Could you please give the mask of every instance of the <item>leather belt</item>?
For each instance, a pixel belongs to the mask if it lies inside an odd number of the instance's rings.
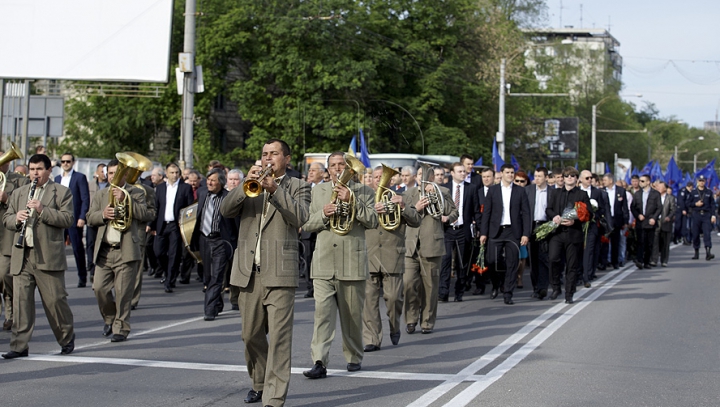
[[[500,229],[506,229],[511,227],[511,225],[502,225],[501,224]]]
[[[174,221],[164,221],[164,224],[166,225],[176,222]]]
[[[214,232],[206,235],[202,234],[207,238],[214,239],[220,237],[220,233],[218,232]]]
[[[120,243],[116,244],[111,244],[103,242],[103,246],[107,247],[111,249],[116,250],[121,249],[121,245]]]
[[[462,229],[463,225],[450,225],[447,227],[453,230],[457,230]]]

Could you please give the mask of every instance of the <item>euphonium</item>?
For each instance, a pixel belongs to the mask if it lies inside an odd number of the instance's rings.
[[[22,158],[22,154],[20,153],[19,149],[15,143],[11,142],[11,146],[9,150],[0,157],[0,166],[10,162],[16,159]],[[7,179],[5,174],[0,170],[0,192],[5,191],[6,183]]]
[[[115,155],[119,162],[112,181],[109,186],[108,192],[109,206],[115,209],[115,218],[109,222],[110,226],[119,231],[124,232],[131,226],[132,220],[132,200],[128,191],[116,183],[120,180],[123,179],[125,175],[137,169],[139,165],[136,159],[129,154],[120,152]],[[113,188],[119,189],[123,192],[124,198],[118,201],[113,194]]]
[[[243,183],[243,190],[247,197],[256,197],[263,193],[263,189],[261,183],[264,178],[269,175],[273,172],[272,164],[268,164],[268,166],[262,171],[257,179],[246,179]]]
[[[139,178],[143,172],[148,171],[153,169],[153,163],[148,158],[140,154],[133,152],[124,152],[128,155],[135,159],[137,163],[137,167],[130,167],[127,172],[126,183],[133,185],[137,183]]]
[[[391,231],[395,230],[400,226],[401,220],[401,207],[395,203],[391,202],[392,197],[396,195],[395,192],[388,188],[392,177],[399,173],[397,171],[383,164],[382,165],[383,171],[376,191],[375,198],[376,203],[382,203],[385,208],[385,213],[378,215],[379,224],[386,230]]]
[[[443,214],[445,205],[444,198],[438,184],[428,181],[433,170],[432,163],[420,162],[421,166],[423,169],[422,179],[419,186],[420,198],[427,197],[429,204],[426,208],[427,213],[435,219],[439,219]],[[432,185],[434,191],[429,193],[425,191],[426,185],[427,185]]]
[[[365,166],[358,159],[351,155],[345,154],[344,158],[346,163],[345,169],[338,177],[336,184],[346,187],[350,193],[350,198],[348,202],[338,201],[338,194],[334,190],[331,196],[331,203],[335,203],[337,207],[336,212],[330,218],[330,227],[332,231],[340,235],[346,235],[352,229],[356,211],[355,206],[356,199],[354,193],[347,183],[357,174],[364,174],[365,170]]]

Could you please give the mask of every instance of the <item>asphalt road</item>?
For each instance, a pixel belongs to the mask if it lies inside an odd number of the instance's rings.
[[[580,289],[572,306],[560,301],[531,301],[527,272],[525,289],[516,291],[514,306],[505,306],[500,298],[491,301],[488,296],[467,296],[462,303],[441,303],[435,333],[403,335],[398,346],[390,345],[387,333],[381,351],[366,354],[361,372],[346,372],[339,331],[332,346],[328,379],[312,381],[301,376],[312,365],[309,348],[313,324],[313,300],[303,298],[304,290],[297,291],[291,383],[287,406],[716,406],[720,405],[720,348],[717,337],[720,332],[720,278],[719,259],[690,261],[691,249],[681,245],[672,249],[669,267],[641,271],[630,265],[616,271],[600,272],[591,289]],[[37,296],[37,324],[30,346],[30,357],[0,362],[0,394],[6,406],[238,406],[251,387],[245,368],[239,315],[226,300],[226,311],[213,322],[203,321],[201,284],[179,285],[174,294],[165,294],[158,279],[146,278],[139,308],[131,316],[132,331],[127,342],[112,343],[101,335],[103,325],[91,288],[76,288],[77,278],[72,268],[66,275],[70,305],[75,316],[76,350],[71,356],[61,356]],[[0,351],[9,350],[10,333],[1,332]]]

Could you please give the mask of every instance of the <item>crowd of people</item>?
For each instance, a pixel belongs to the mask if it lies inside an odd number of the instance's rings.
[[[490,286],[489,297],[512,306],[524,284],[526,267],[530,276],[529,299],[554,301],[564,293],[565,304],[572,304],[577,287],[590,288],[598,270],[616,269],[631,261],[640,269],[668,266],[671,242],[693,245],[696,260],[704,247],[706,260],[713,259],[711,236],[718,206],[702,175],[675,194],[664,181],[652,182],[648,175],[633,176],[629,185],[609,174],[598,175],[571,167],[549,169],[537,166],[531,176],[507,163],[497,170],[473,167],[474,158],[466,154],[449,166],[408,166],[391,171],[381,165],[353,175],[352,161],[342,151],[331,154],[326,163],[313,162],[304,176],[290,168],[291,150],[283,140],[269,139],[263,147],[261,159],[245,174],[212,161],[206,174],[171,163],[154,169],[147,179],[139,179],[117,159],[98,165],[91,181],[73,169],[75,157],[68,152],[60,157],[61,174],[51,180],[53,165],[46,154],[35,154],[28,160],[28,177],[0,168],[6,175],[6,187],[0,194],[0,213],[5,227],[0,230],[0,269],[5,316],[4,329],[12,331],[10,351],[1,356],[8,359],[27,356],[35,318],[34,290],[38,289],[52,330],[64,355],[74,351],[75,336],[65,283],[65,240],[69,238],[78,270],[78,288],[92,284],[103,325],[101,333],[113,342],[126,341],[131,330],[130,315],[140,304],[143,275],[160,279],[167,294],[173,294],[177,284],[189,284],[194,272],[204,288],[203,319],[213,321],[224,308],[226,293],[234,310],[240,310],[246,363],[253,385],[244,402],[282,407],[288,392],[296,286],[303,278],[306,298],[314,298],[314,329],[310,346],[312,367],[303,374],[309,379],[325,379],[338,316],[347,371],[362,370],[363,353],[380,351],[384,343],[380,299],[386,303],[390,342],[397,346],[403,334],[432,334],[436,328],[438,305],[447,301],[462,302],[466,294],[482,296]],[[195,224],[188,230],[182,221],[194,211]]]

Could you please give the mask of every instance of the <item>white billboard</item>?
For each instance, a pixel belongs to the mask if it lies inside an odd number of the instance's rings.
[[[168,82],[173,0],[0,0],[0,78],[37,79],[56,79],[106,81]]]

